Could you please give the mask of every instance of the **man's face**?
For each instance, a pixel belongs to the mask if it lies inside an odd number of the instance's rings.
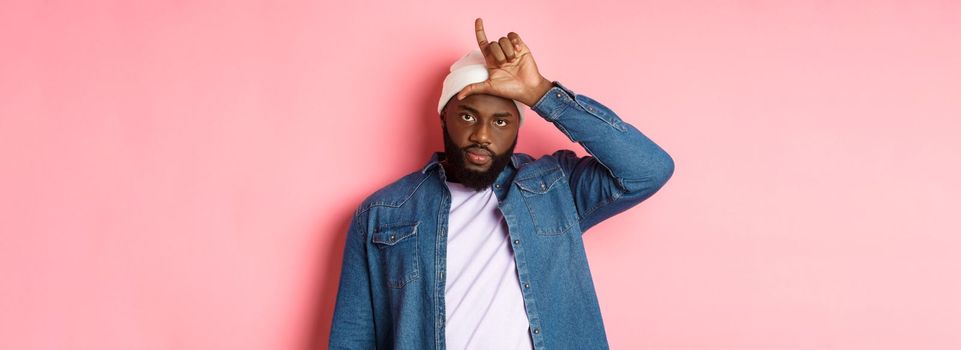
[[[459,101],[455,98],[451,99],[445,107],[441,116],[445,134],[445,147],[448,163],[447,169],[452,180],[478,190],[484,189],[491,184],[510,159],[516,144],[519,126],[518,112],[513,100],[486,94],[473,94]]]

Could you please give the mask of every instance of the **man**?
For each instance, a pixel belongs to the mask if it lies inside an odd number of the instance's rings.
[[[465,56],[451,67],[438,105],[446,152],[436,153],[424,167],[372,194],[356,210],[346,238],[341,276],[330,338],[331,349],[397,348],[402,349],[606,349],[608,345],[581,235],[586,229],[645,200],[662,187],[673,174],[673,160],[665,151],[605,106],[541,76],[528,47],[515,32],[488,43],[480,17],[474,23],[479,50]],[[538,159],[513,151],[522,119],[521,102],[586,149],[592,156],[580,157],[564,149]]]

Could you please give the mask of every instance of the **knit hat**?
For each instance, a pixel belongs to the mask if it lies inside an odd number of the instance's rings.
[[[473,49],[451,65],[450,72],[446,77],[443,83],[443,89],[439,101],[437,110],[439,114],[449,100],[453,97],[465,87],[471,84],[485,81],[488,77],[488,74],[483,55],[479,49]],[[523,103],[514,100],[518,112],[519,126],[523,123],[524,116],[523,109]]]

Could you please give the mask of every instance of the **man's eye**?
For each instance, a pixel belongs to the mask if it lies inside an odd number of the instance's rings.
[[[466,121],[473,121],[474,119],[474,117],[469,114],[464,113],[466,114],[461,114],[461,118]]]
[[[508,122],[507,121],[502,119],[499,119],[495,121],[495,125],[502,127],[507,126]]]

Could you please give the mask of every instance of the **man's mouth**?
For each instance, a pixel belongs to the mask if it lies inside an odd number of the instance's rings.
[[[471,163],[481,166],[486,164],[490,162],[492,157],[489,151],[477,148],[468,149],[465,153],[465,158]]]

